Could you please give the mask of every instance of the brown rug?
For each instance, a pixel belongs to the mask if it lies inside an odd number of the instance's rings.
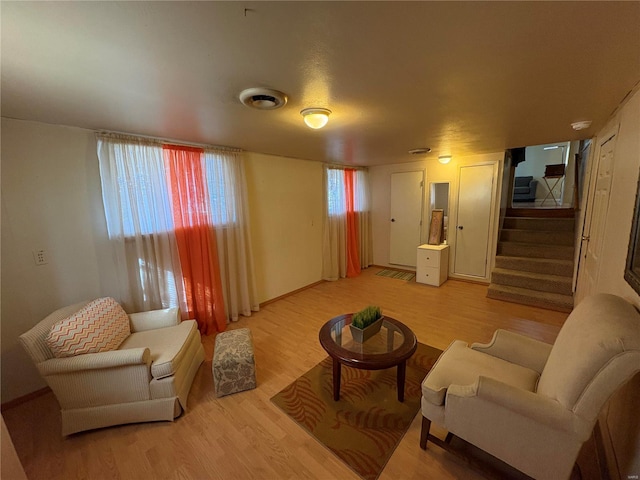
[[[396,368],[374,371],[360,370],[342,366],[341,399],[335,403],[333,399],[332,380],[332,360],[328,357],[273,397],[271,401],[336,455],[365,480],[376,480],[420,409],[421,391],[421,382],[442,352],[425,344],[418,343],[417,351],[407,362],[405,390],[405,399],[403,403],[398,402],[396,386]]]

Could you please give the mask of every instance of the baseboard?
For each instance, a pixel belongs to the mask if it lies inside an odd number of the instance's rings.
[[[487,280],[480,280],[462,276],[458,276],[454,274],[449,274],[448,279],[451,280],[455,280],[474,284],[483,285],[488,287],[491,281]]]
[[[43,388],[35,391],[17,398],[4,403],[0,404],[0,411],[3,412],[7,410],[18,406],[22,404],[51,392],[51,390],[48,386]]]
[[[325,280],[321,280],[305,286],[295,290],[282,295],[266,301],[259,304],[260,309],[261,308],[272,303],[303,291],[316,286],[325,282]]]

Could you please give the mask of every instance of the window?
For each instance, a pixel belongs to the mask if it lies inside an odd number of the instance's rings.
[[[344,170],[340,169],[328,169],[327,174],[327,202],[328,214],[332,216],[339,215],[346,215],[346,204],[344,180]]]

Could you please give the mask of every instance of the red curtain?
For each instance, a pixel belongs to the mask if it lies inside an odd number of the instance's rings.
[[[347,277],[354,277],[360,274],[361,270],[360,263],[358,245],[358,229],[357,214],[354,208],[355,199],[354,184],[354,179],[355,169],[344,169],[346,207],[346,226],[347,246],[346,250],[347,258]]]
[[[164,145],[163,150],[171,191],[173,216],[177,243],[185,289],[187,307],[186,318],[195,318],[202,334],[207,335],[226,330],[226,320],[215,234],[209,220],[208,194],[202,163],[203,150],[198,148]]]

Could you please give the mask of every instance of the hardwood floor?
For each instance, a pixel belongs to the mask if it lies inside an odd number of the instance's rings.
[[[175,421],[119,426],[73,435],[64,440],[60,435],[60,416],[55,398],[49,393],[3,412],[7,426],[29,479],[280,479],[293,478],[358,480],[358,476],[271,403],[270,398],[327,356],[318,341],[319,329],[329,318],[373,304],[379,305],[384,313],[405,323],[415,332],[419,341],[444,350],[454,338],[476,343],[489,341],[497,327],[522,333],[552,343],[567,314],[485,298],[488,286],[451,280],[438,288],[375,275],[379,268],[369,268],[356,278],[323,283],[267,305],[261,311],[230,326],[234,328],[249,327],[253,332],[258,384],[257,389],[217,399],[213,392],[211,365],[214,336],[203,338],[206,358],[195,379],[189,398],[189,411]],[[446,479],[482,479],[454,456],[434,446],[425,451],[419,449],[420,415],[418,414],[381,475],[380,480],[429,478]],[[434,426],[431,433],[443,434]]]

